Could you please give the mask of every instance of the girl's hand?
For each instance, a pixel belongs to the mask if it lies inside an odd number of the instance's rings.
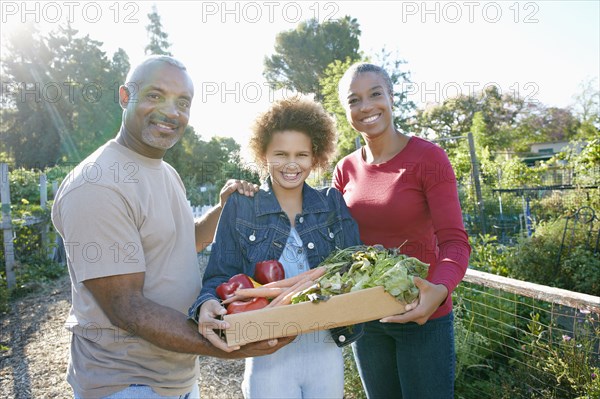
[[[420,325],[425,324],[429,318],[446,299],[448,295],[448,288],[442,284],[434,284],[424,279],[418,277],[414,277],[414,283],[420,291],[420,295],[418,301],[407,305],[407,312],[403,314],[386,317],[380,320],[382,322],[405,323],[410,322],[415,322]]]
[[[218,317],[227,313],[226,309],[216,300],[209,300],[204,302],[200,308],[198,322],[198,332],[202,335],[214,346],[226,352],[231,352],[240,348],[239,346],[229,347],[219,336],[215,330],[223,330],[229,328],[229,324],[226,322],[218,319]]]

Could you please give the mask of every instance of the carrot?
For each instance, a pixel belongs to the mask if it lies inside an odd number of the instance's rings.
[[[293,296],[299,292],[309,288],[310,287],[315,284],[313,280],[308,280],[298,286],[296,289],[292,290],[285,295],[279,302],[272,306],[277,306],[288,305],[290,304]]]
[[[244,298],[262,297],[269,298],[274,298],[281,294],[284,290],[284,288],[270,287],[266,287],[260,286],[262,287],[250,288],[245,288],[236,290],[235,295]]]
[[[226,305],[232,302],[242,300],[248,298],[239,295],[235,295],[234,293],[234,295],[226,299],[221,302],[222,305]]]
[[[281,294],[271,301],[271,303],[266,307],[272,307],[277,305],[288,293],[293,292],[300,286],[307,282],[312,282],[312,280],[311,280],[306,277],[299,281],[294,285],[284,290]]]
[[[316,280],[324,275],[326,271],[326,268],[324,267],[318,267],[316,268],[311,270],[312,272],[311,276],[311,280]]]
[[[325,273],[325,267],[317,267],[317,268],[306,271],[295,276],[280,280],[269,283],[261,286],[267,288],[287,288],[292,286],[303,280],[306,277],[313,280],[321,276]]]

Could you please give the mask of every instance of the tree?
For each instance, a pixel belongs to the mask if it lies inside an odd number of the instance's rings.
[[[281,32],[276,36],[275,54],[270,57],[265,57],[263,74],[270,86],[274,89],[286,88],[305,94],[313,93],[319,102],[323,99],[320,89],[319,81],[328,65],[336,60],[359,59],[359,37],[361,33],[357,20],[348,16],[338,20],[331,20],[320,24],[315,18],[299,24],[295,30]]]
[[[147,15],[150,21],[146,28],[150,41],[150,42],[145,48],[145,55],[166,55],[170,56],[172,55],[168,49],[171,45],[167,39],[169,34],[163,32],[162,28],[161,19],[158,13],[155,5],[153,5],[152,12]]]
[[[582,123],[589,121],[593,124],[595,124],[598,129],[600,129],[600,92],[598,85],[597,78],[590,78],[584,81],[579,84],[580,92],[574,96],[575,103],[574,106],[576,115]]]
[[[433,139],[442,139],[465,135],[470,131],[473,124],[473,119],[476,113],[480,111],[485,125],[485,135],[480,137],[481,145],[489,148],[491,152],[505,149],[510,147],[514,137],[514,128],[518,122],[520,113],[526,105],[523,100],[510,94],[503,94],[494,86],[489,86],[485,90],[469,95],[462,95],[444,100],[442,103],[423,109],[417,110],[415,117],[411,122],[412,129],[418,135]],[[458,144],[446,141],[447,150],[453,148]]]
[[[123,82],[129,65],[127,55],[120,48],[110,61],[101,49],[102,43],[88,37],[79,37],[76,31],[68,24],[50,33],[46,37],[39,34],[33,25],[28,26],[8,38],[3,56],[3,86],[11,89],[2,93],[3,102],[2,119],[0,126],[4,140],[4,149],[17,167],[42,168],[61,162],[78,162],[115,134],[120,123],[121,111],[117,97],[118,86]]]
[[[344,108],[339,100],[338,91],[338,87],[339,81],[349,66],[356,61],[347,57],[345,61],[336,60],[327,67],[320,82],[324,108],[336,119],[336,124],[338,135],[336,161],[355,150],[356,148],[356,140],[360,139],[360,135],[353,129],[347,121]]]
[[[538,104],[531,104],[520,113],[519,118],[514,130],[512,148],[517,152],[529,152],[531,143],[549,142],[568,141],[576,137],[581,124],[569,109],[550,107],[537,103]]]
[[[203,140],[197,135],[192,127],[188,126],[182,139],[166,153],[164,159],[178,171],[186,187],[188,199],[195,204],[214,204],[220,189],[229,178],[243,179],[258,182],[258,176],[245,168],[240,159],[240,146],[232,137],[213,137],[208,142]],[[205,194],[201,193],[200,187],[211,188],[212,192]]]
[[[600,92],[598,85],[597,78],[591,79],[584,80],[580,85],[580,93],[574,96],[575,103],[573,108],[576,116],[580,123],[577,133],[576,138],[585,141],[591,141],[600,136]]]
[[[49,75],[52,65],[53,55],[34,25],[30,23],[21,26],[10,34],[4,44],[2,71],[3,79],[2,90],[2,118],[0,128],[3,137],[4,149],[9,155],[2,157],[12,159],[16,167],[25,166],[30,168],[43,165],[53,164],[59,159],[61,152],[61,140],[60,135],[63,129],[69,129],[68,120],[59,120],[61,114],[58,109],[63,104],[46,101],[50,95],[49,90],[53,89],[53,95],[63,88]],[[63,140],[63,151],[74,151],[73,143]]]

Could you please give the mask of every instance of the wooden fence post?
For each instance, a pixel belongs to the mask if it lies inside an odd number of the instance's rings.
[[[48,239],[49,231],[49,227],[50,221],[41,226],[41,251],[46,252],[46,256],[48,259],[52,259],[53,255],[51,251],[48,251],[49,243]],[[42,209],[46,209],[47,205],[47,177],[45,173],[41,173],[39,186],[40,192],[40,205]]]
[[[14,270],[15,261],[13,239],[12,221],[11,217],[10,202],[10,194],[9,177],[8,164],[4,163],[0,163],[0,195],[1,199],[3,239],[7,285],[9,289],[14,288],[16,281]]]
[[[484,208],[484,204],[482,196],[480,180],[479,165],[476,154],[474,140],[472,132],[468,132],[467,136],[468,140],[470,157],[472,166],[472,173],[475,189],[480,221],[480,225],[482,234],[486,235],[486,225]]]

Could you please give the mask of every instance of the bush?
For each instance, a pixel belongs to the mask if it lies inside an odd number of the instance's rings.
[[[570,289],[577,292],[586,293],[591,295],[600,296],[600,257],[594,255],[591,251],[581,248],[575,248],[571,253],[567,255],[562,264],[561,272],[566,273],[569,278],[569,283]]]
[[[486,234],[484,235],[480,234],[476,237],[469,237],[469,242],[471,246],[472,250],[469,262],[469,265],[475,269],[490,273],[504,276],[508,276],[509,270],[506,263],[510,253],[510,248],[497,242],[497,237]]]
[[[564,333],[549,326],[545,322],[541,322],[539,313],[533,313],[528,326],[529,334],[523,336],[523,349],[528,355],[524,357],[524,362],[515,362],[517,368],[515,372],[521,375],[520,385],[524,387],[522,394],[534,398],[600,398],[600,381],[597,354],[597,348],[600,341],[600,327],[598,317],[584,311],[576,316],[578,322],[574,324],[572,333]]]
[[[39,185],[41,171],[20,168],[10,171],[9,178],[11,201],[11,215],[13,219],[14,251],[16,263],[14,269],[16,280],[16,287],[12,290],[8,289],[6,280],[5,269],[4,247],[0,245],[0,313],[9,311],[9,299],[23,295],[36,289],[39,285],[66,274],[66,267],[50,260],[49,255],[49,243],[53,242],[54,234],[52,230],[48,228],[47,235],[48,242],[42,242],[42,229],[46,229],[50,221],[50,211],[53,201],[48,201],[45,210],[40,205],[40,192]],[[65,165],[46,169],[48,185],[47,190],[47,199],[51,198],[52,181],[61,181],[69,171],[69,166]],[[26,225],[25,221],[31,218],[41,219],[39,223],[32,225]]]
[[[521,239],[518,245],[506,263],[509,268],[509,275],[514,278],[545,285],[600,296],[600,257],[588,249],[590,242],[590,231],[586,229],[572,230],[567,230],[567,239],[563,242],[566,220],[560,219],[552,222],[541,222],[537,227],[532,237]],[[596,227],[591,229],[598,235],[598,228]],[[592,241],[595,242],[595,234]]]

